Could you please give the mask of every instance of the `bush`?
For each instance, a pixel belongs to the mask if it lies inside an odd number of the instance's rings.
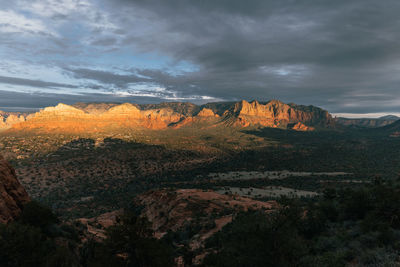
[[[87,261],[89,266],[173,266],[173,260],[172,249],[163,242],[152,237],[152,232],[149,228],[149,224],[147,220],[138,217],[132,214],[125,214],[120,223],[107,229],[107,238],[103,244],[91,243],[87,253],[88,257]]]
[[[47,266],[47,260],[48,258],[54,250],[54,244],[50,241],[41,233],[40,229],[31,226],[18,223],[12,223],[12,224],[0,226],[0,266],[11,267]]]
[[[21,214],[20,220],[23,224],[27,224],[33,226],[38,227],[42,229],[46,229],[49,226],[58,222],[58,219],[54,214],[50,208],[46,207],[35,201],[30,201],[32,202],[27,203],[24,207]]]

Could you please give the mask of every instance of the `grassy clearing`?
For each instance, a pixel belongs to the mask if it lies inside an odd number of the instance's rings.
[[[264,179],[285,179],[291,177],[298,177],[321,176],[346,176],[351,175],[351,173],[341,172],[294,172],[286,170],[282,171],[262,171],[264,172],[256,171],[243,171],[216,173],[211,173],[207,176],[214,180],[243,180]]]
[[[253,198],[278,198],[282,196],[291,197],[313,197],[319,194],[315,192],[302,190],[278,186],[268,186],[270,187],[259,188],[255,188],[251,187],[247,188],[233,187],[224,187],[216,191],[219,193],[226,194],[236,194],[241,196],[245,196]]]

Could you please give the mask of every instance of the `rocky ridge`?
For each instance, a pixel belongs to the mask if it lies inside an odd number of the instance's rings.
[[[258,126],[265,127],[274,127],[304,131],[312,130],[316,127],[333,127],[335,122],[327,111],[311,106],[300,106],[292,104],[286,104],[277,100],[273,100],[265,103],[260,103],[256,101],[248,102],[244,100],[234,103],[227,102],[211,103],[199,106],[189,103],[173,103],[169,106],[167,102],[156,105],[139,105],[127,103],[122,104],[92,103],[87,104],[79,103],[73,106],[62,104],[52,107],[48,107],[28,117],[13,118],[8,127],[14,130],[32,130],[48,132],[97,132],[105,130],[125,128],[130,129],[150,129],[157,130],[171,128],[178,128],[190,126],[201,127],[213,127],[217,126],[240,127]]]
[[[399,117],[388,115],[390,116],[386,116],[378,118],[364,118],[356,119],[346,118],[338,117],[340,118],[335,118],[335,120],[338,124],[351,127],[368,128],[374,128],[383,127],[391,124],[395,122],[400,119]]]
[[[250,103],[244,100],[235,104],[231,109],[226,111],[225,115],[227,118],[226,123],[233,125],[246,127],[253,125],[258,125],[268,127],[280,127],[287,128],[288,124],[301,122],[302,124],[313,125],[320,125],[326,127],[332,126],[334,123],[332,117],[328,112],[318,108],[312,107],[306,107],[293,105],[289,105],[277,100],[272,100],[264,104],[262,104],[255,100]]]

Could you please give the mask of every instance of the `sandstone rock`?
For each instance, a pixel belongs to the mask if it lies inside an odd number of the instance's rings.
[[[291,127],[292,130],[299,131],[312,131],[315,129],[312,127],[307,126],[300,122],[299,122],[295,124]]]
[[[172,110],[167,108],[146,110],[141,110],[135,105],[128,103],[112,106],[106,111],[93,111],[97,106],[90,107],[92,112],[88,113],[83,110],[64,104],[60,104],[55,107],[48,107],[30,117],[25,123],[20,123],[13,126],[13,130],[19,131],[22,130],[33,130],[43,132],[71,132],[75,133],[84,132],[97,132],[120,128],[137,128],[164,129],[171,123],[177,122],[182,118],[181,114],[176,113]]]
[[[174,128],[180,128],[186,126],[195,126],[199,128],[207,128],[216,126],[220,121],[219,117],[221,117],[219,115],[214,113],[211,109],[207,108],[203,108],[197,115],[184,118],[179,121],[173,125],[171,126]]]
[[[250,103],[244,100],[240,102],[236,103],[232,109],[225,112],[225,116],[230,118],[226,120],[227,124],[245,127],[254,125],[258,125],[268,127],[285,127],[291,123],[296,123],[300,122],[310,124],[317,124],[326,127],[332,124],[333,120],[331,116],[328,112],[318,108],[293,105],[286,104],[277,100],[272,100],[264,104],[254,101]]]
[[[71,106],[73,106],[74,107],[84,111],[86,113],[90,114],[94,114],[98,115],[108,111],[111,108],[120,104],[112,103],[83,103],[79,102]]]
[[[160,237],[169,230],[176,231],[186,223],[194,218],[196,213],[201,213],[205,216],[217,213],[226,209],[230,209],[238,211],[242,211],[264,209],[267,211],[274,210],[278,204],[274,201],[263,202],[244,197],[225,195],[212,191],[205,191],[198,189],[180,189],[175,191],[165,190],[153,191],[140,195],[135,199],[135,203],[139,206],[143,206],[142,216],[146,217],[152,224],[152,227],[155,232],[156,236]]]
[[[135,205],[142,208],[140,216],[147,218],[150,222],[156,238],[160,238],[165,235],[168,231],[185,231],[185,229],[196,228],[196,234],[183,242],[188,242],[189,248],[194,252],[193,263],[200,264],[204,256],[207,252],[204,246],[206,240],[219,231],[226,225],[231,222],[235,214],[241,211],[254,210],[262,210],[267,213],[271,212],[279,207],[276,201],[263,202],[236,195],[228,195],[222,194],[209,190],[190,189],[168,190],[163,190],[151,191],[140,195],[135,198]],[[178,243],[177,246],[183,246],[183,243]]]
[[[277,100],[273,100],[263,104],[256,101],[248,102],[243,100],[236,103],[212,103],[201,106],[193,106],[193,104],[175,103],[164,103],[156,105],[144,105],[140,106],[128,103],[120,104],[85,104],[81,103],[74,106],[60,104],[55,107],[48,107],[32,115],[24,117],[8,116],[9,124],[5,121],[4,116],[0,118],[0,129],[11,128],[17,131],[28,130],[47,132],[86,133],[112,131],[123,129],[155,129],[178,128],[187,126],[201,128],[215,127],[219,125],[241,127],[255,126],[288,128],[288,124],[299,123],[311,126],[330,127],[335,122],[327,111],[311,106],[300,106],[292,104],[286,104]],[[305,130],[305,126],[299,127],[295,130]],[[145,107],[158,107],[149,109],[140,109]],[[193,113],[197,115],[188,115]],[[198,112],[194,113],[197,108]]]
[[[10,128],[15,124],[26,121],[27,114],[15,113],[10,112],[6,112],[0,111],[0,131],[9,129]]]
[[[197,115],[199,117],[219,117],[219,115],[215,114],[212,110],[207,108],[203,108]]]

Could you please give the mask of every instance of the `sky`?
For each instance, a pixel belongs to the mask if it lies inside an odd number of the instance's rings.
[[[396,0],[278,0],[111,0],[0,0],[0,110],[30,110],[63,103],[88,102],[120,102],[155,103],[165,101],[187,101],[195,103],[222,101],[279,99],[285,102],[319,106],[333,113],[350,116],[372,116],[378,114],[400,114],[400,1]]]

